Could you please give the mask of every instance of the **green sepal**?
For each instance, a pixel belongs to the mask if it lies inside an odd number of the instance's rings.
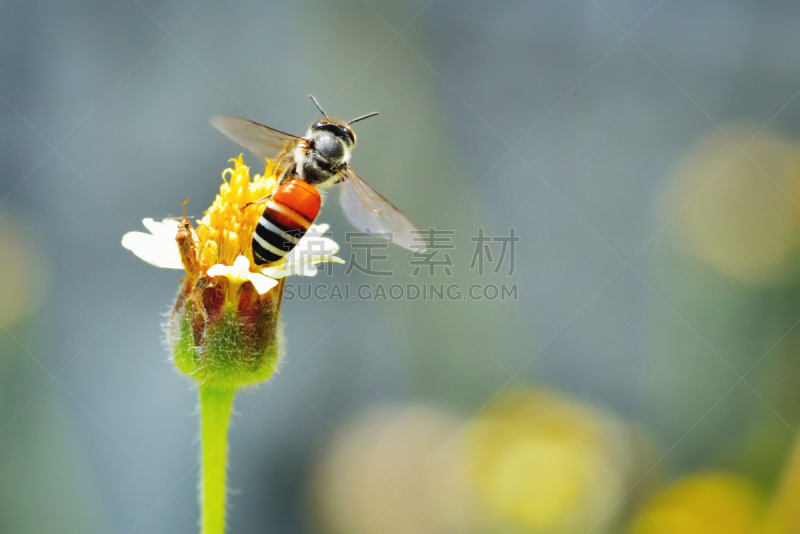
[[[198,294],[182,290],[171,318],[168,330],[170,343],[176,367],[202,385],[223,389],[233,389],[262,382],[270,378],[275,371],[281,348],[280,318],[276,295],[243,295],[241,300],[235,304],[224,300],[215,310],[205,306],[202,311],[197,304]]]

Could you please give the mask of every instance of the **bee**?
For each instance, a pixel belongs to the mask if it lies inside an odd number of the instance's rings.
[[[421,248],[414,240],[416,230],[413,224],[390,202],[370,186],[352,170],[349,164],[357,138],[350,125],[374,116],[379,112],[373,112],[346,122],[329,117],[315,98],[309,96],[324,117],[311,125],[303,138],[240,117],[222,116],[212,117],[212,125],[226,136],[258,157],[274,161],[278,185],[272,196],[253,203],[267,202],[253,236],[254,261],[259,265],[276,261],[293,249],[316,218],[321,207],[320,190],[339,184],[341,205],[346,218],[357,228],[375,233],[388,233],[392,242],[410,250]]]

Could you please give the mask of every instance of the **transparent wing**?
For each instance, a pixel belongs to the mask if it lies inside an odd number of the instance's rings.
[[[357,228],[363,230],[369,230],[374,233],[390,233],[394,243],[410,250],[418,251],[424,248],[424,243],[416,233],[416,228],[393,204],[372,188],[353,171],[348,168],[342,173],[343,181],[340,186],[340,202],[347,219]]]
[[[213,126],[232,140],[259,157],[274,160],[283,153],[289,152],[298,145],[306,143],[305,139],[269,127],[243,118],[228,116],[215,116],[210,120]]]

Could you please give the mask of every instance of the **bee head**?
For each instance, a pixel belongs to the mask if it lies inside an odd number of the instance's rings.
[[[356,143],[356,137],[350,125],[358,121],[377,115],[377,111],[356,118],[348,122],[344,122],[336,119],[330,118],[313,95],[309,95],[316,106],[325,118],[313,124],[309,130],[307,137],[313,140],[316,151],[328,161],[345,163],[349,160],[350,154]]]
[[[349,159],[349,155],[356,143],[356,138],[355,134],[348,124],[332,119],[327,118],[312,125],[309,131],[309,137],[313,140],[315,149],[326,159],[333,162],[343,162]]]

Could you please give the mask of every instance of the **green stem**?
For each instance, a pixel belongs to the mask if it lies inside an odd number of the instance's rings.
[[[203,466],[202,489],[203,534],[224,534],[225,529],[226,467],[227,435],[235,389],[219,389],[209,386],[200,386],[202,437],[202,462]]]

